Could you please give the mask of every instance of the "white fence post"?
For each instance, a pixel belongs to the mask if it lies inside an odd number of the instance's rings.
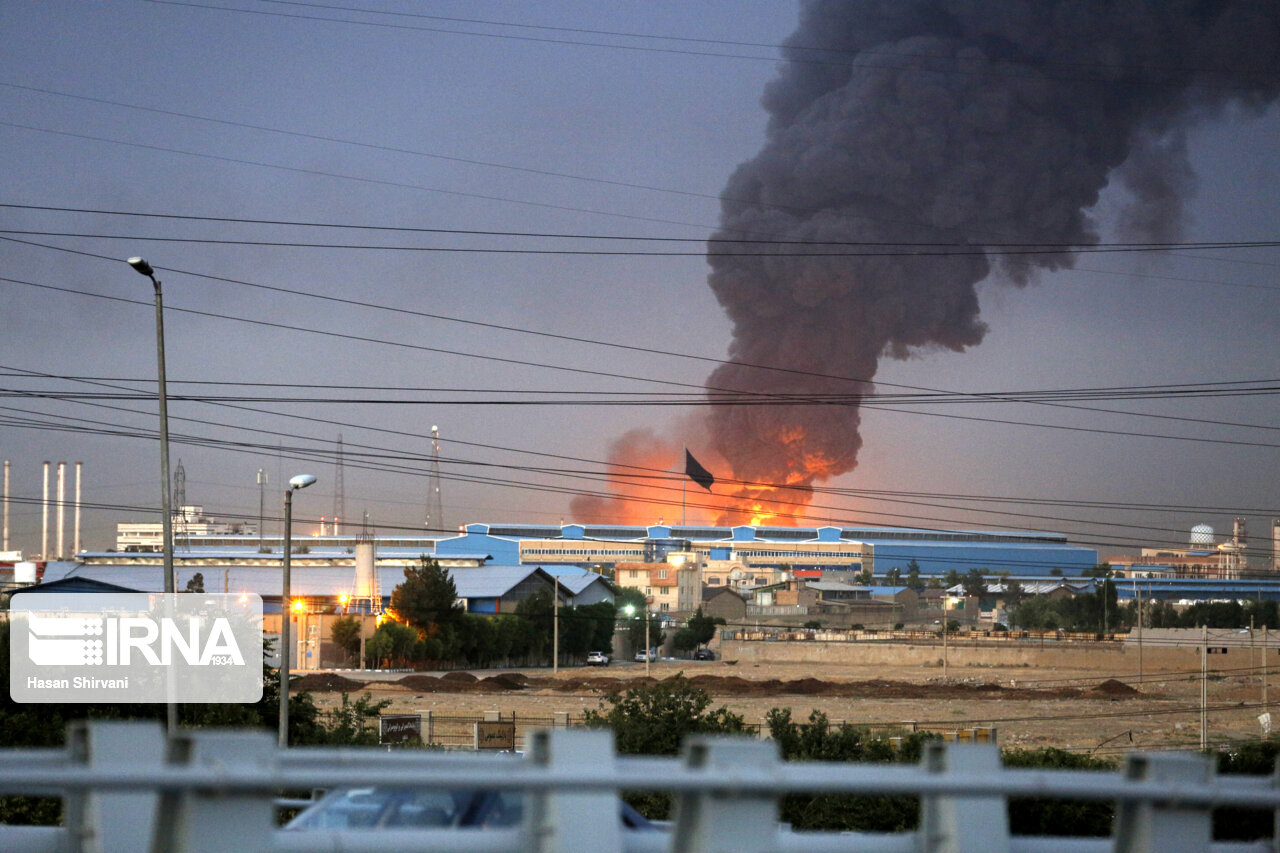
[[[676,801],[674,835],[671,846],[672,853],[701,853],[705,851],[731,850],[735,853],[765,853],[776,850],[778,845],[778,809],[777,786],[770,786],[764,793],[732,791],[733,782],[747,779],[776,778],[774,771],[780,763],[776,742],[726,737],[704,737],[692,738],[686,742],[684,751],[685,765],[692,771],[706,776],[708,789],[685,791]],[[719,790],[709,790],[713,784]]]
[[[1002,796],[976,796],[961,794],[962,788],[958,783],[955,791],[921,796],[921,816],[919,833],[924,853],[1010,853],[1010,837],[1006,798]],[[926,744],[922,763],[928,772],[946,776],[950,774],[997,777],[1001,771],[999,750],[993,745],[947,744],[933,742]]]
[[[1212,833],[1212,813],[1208,807],[1180,803],[1176,793],[1177,784],[1200,785],[1208,781],[1211,775],[1210,760],[1200,754],[1138,754],[1129,756],[1124,767],[1124,778],[1141,782],[1157,782],[1169,784],[1170,793],[1167,798],[1118,804],[1113,834],[1116,853],[1179,853],[1183,851],[1200,851],[1208,849]]]
[[[77,853],[108,853],[121,850],[143,851],[149,845],[154,828],[158,795],[153,791],[125,792],[88,791],[72,791],[65,798],[65,822],[71,849]],[[164,759],[165,737],[160,723],[144,723],[101,721],[75,721],[68,728],[68,756],[90,769],[107,770],[127,766],[134,769],[161,768]]]
[[[275,813],[272,795],[265,791],[248,789],[242,786],[229,786],[225,791],[203,786],[167,792],[160,799],[160,820],[153,838],[152,853],[179,851],[252,851],[266,848],[275,828]],[[168,759],[169,766],[198,767],[216,772],[255,774],[269,779],[275,769],[276,749],[275,738],[265,731],[202,731],[180,732],[171,738]]]
[[[528,849],[543,853],[579,853],[583,851],[619,851],[623,849],[617,790],[600,784],[589,789],[539,790],[530,797],[530,812],[526,824],[532,835]],[[530,737],[532,760],[552,773],[598,773],[607,778],[615,773],[613,735],[610,730],[553,730],[534,731]]]

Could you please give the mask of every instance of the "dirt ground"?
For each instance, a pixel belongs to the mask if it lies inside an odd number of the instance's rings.
[[[881,727],[911,726],[941,732],[994,726],[1002,747],[1058,747],[1108,756],[1136,749],[1196,748],[1200,743],[1201,687],[1199,671],[1167,671],[1119,681],[1085,670],[950,666],[946,680],[938,667],[821,666],[822,679],[813,678],[816,666],[796,663],[747,664],[730,661],[661,661],[651,665],[652,680],[683,674],[713,697],[713,707],[723,706],[753,722],[760,722],[771,708],[791,708],[793,720],[803,721],[816,709],[832,720]],[[480,716],[485,712],[500,712],[504,718],[549,717],[564,711],[576,718],[585,710],[600,708],[605,694],[645,683],[644,664],[621,662],[605,668],[570,667],[553,675],[549,669],[498,670],[444,673],[310,673],[294,683],[294,689],[310,689],[318,705],[327,709],[340,702],[341,692],[392,700],[385,713],[433,713],[438,717]],[[1261,734],[1262,678],[1212,675],[1207,683],[1207,738],[1210,746]]]

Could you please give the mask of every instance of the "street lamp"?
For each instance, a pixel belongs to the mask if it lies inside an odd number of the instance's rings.
[[[153,284],[155,297],[157,354],[158,358],[158,390],[160,429],[162,496],[162,541],[164,576],[164,593],[176,592],[173,562],[172,516],[169,467],[169,446],[164,336],[163,331],[163,308],[161,282],[157,279],[150,264],[143,257],[131,257],[126,261],[135,271],[150,278]]]
[[[283,585],[281,611],[281,630],[279,675],[280,679],[280,698],[278,744],[283,748],[288,746],[288,714],[290,663],[290,624],[292,616],[290,611],[291,583],[291,547],[292,496],[294,491],[313,485],[318,480],[314,475],[302,474],[290,479],[284,497]]]
[[[644,649],[645,661],[645,674],[647,678],[650,673],[650,663],[651,659],[649,614],[646,607],[644,611],[645,639]],[[635,612],[635,606],[629,604],[624,606],[623,610],[629,616],[633,616]]]

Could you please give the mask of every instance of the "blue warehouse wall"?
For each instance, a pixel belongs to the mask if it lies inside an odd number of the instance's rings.
[[[975,568],[996,572],[1009,571],[1012,575],[1047,576],[1053,568],[1061,569],[1064,575],[1077,575],[1098,564],[1097,550],[1072,546],[972,545],[918,543],[874,543],[874,562],[876,574],[882,574],[896,567],[904,573],[913,558],[924,575],[945,574],[953,569],[963,573]]]
[[[519,565],[519,543],[515,540],[490,536],[486,533],[470,532],[437,542],[435,552],[436,557],[463,556],[471,556],[477,554],[492,555],[492,563],[503,565]]]

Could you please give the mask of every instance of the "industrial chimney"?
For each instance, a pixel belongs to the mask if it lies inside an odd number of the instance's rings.
[[[81,552],[81,486],[82,462],[78,460],[75,464],[75,492],[73,552],[73,558]]]
[[[57,468],[56,520],[56,559],[61,560],[65,554],[64,542],[65,476],[65,462],[59,462]]]
[[[49,505],[49,467],[51,463],[48,461],[43,462],[43,485],[42,508],[42,534],[41,559],[48,560],[48,533],[49,521],[48,517]]]

